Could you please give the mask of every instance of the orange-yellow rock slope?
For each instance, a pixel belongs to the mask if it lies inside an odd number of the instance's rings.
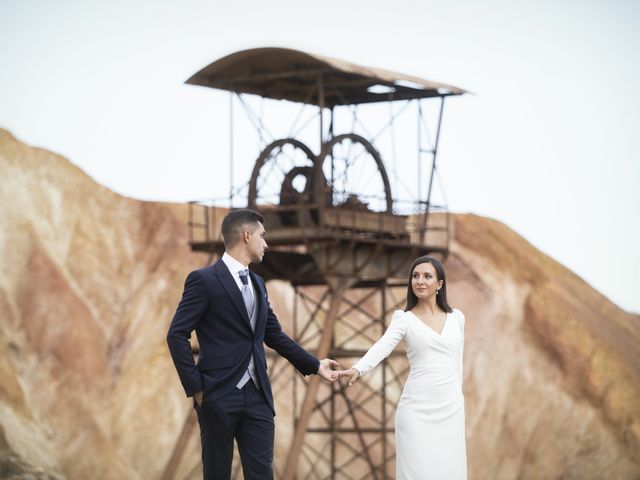
[[[208,259],[188,250],[185,206],[138,201],[114,194],[59,155],[23,144],[6,131],[0,130],[0,478],[158,479],[191,405],[184,397],[166,349],[165,334],[189,270],[203,265]],[[465,380],[469,479],[640,478],[640,318],[620,309],[571,272],[536,249],[502,223],[473,215],[454,215],[451,255],[447,261],[450,303],[466,313]],[[287,325],[290,312],[288,286],[281,282],[269,284],[275,309]],[[198,444],[193,440],[184,455],[182,477],[198,462]],[[276,417],[281,439],[289,438],[286,415]],[[276,464],[281,467],[289,445],[276,444]],[[286,414],[288,405],[277,406]]]

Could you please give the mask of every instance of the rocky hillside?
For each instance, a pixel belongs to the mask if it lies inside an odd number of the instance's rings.
[[[158,479],[189,411],[166,348],[165,333],[189,270],[203,265],[208,258],[188,251],[185,206],[136,201],[118,195],[101,186],[61,156],[20,143],[8,132],[0,130],[0,447],[0,478]],[[451,303],[466,312],[465,389],[467,407],[469,479],[550,478],[640,478],[640,318],[622,311],[578,277],[537,250],[503,224],[470,214],[454,217],[454,239],[447,265]],[[271,282],[272,300],[285,325],[289,311],[290,288],[282,282]],[[281,466],[288,447],[281,442],[288,437],[287,405],[279,405],[277,463]],[[187,478],[194,465],[197,479],[198,447],[195,435],[185,451],[178,478]]]

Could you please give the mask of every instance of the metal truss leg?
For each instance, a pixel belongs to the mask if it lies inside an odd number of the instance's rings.
[[[284,480],[293,480],[295,475],[303,443],[307,428],[315,403],[320,380],[319,376],[315,375],[310,379],[302,406],[300,416],[297,423],[292,446],[285,468],[283,476]],[[331,301],[329,310],[324,323],[321,341],[316,355],[320,358],[325,357],[329,350],[334,329],[334,325],[342,298],[347,286],[347,280],[340,279],[331,292]]]

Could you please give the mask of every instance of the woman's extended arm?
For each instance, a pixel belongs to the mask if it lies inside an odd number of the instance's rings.
[[[394,314],[391,322],[388,328],[384,334],[352,368],[339,372],[340,377],[350,377],[349,386],[361,376],[366,374],[374,368],[389,355],[406,334],[406,319],[403,311],[397,310]]]

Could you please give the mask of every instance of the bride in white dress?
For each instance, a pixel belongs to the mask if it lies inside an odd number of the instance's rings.
[[[467,478],[466,458],[464,398],[462,391],[462,367],[465,317],[459,310],[451,308],[447,303],[445,273],[442,264],[432,257],[424,256],[415,260],[410,270],[406,309],[394,311],[391,323],[385,333],[352,368],[338,372],[341,377],[348,377],[350,386],[361,376],[365,375],[389,355],[401,340],[405,341],[410,368],[409,374],[397,407],[395,420],[396,480],[455,480]]]

